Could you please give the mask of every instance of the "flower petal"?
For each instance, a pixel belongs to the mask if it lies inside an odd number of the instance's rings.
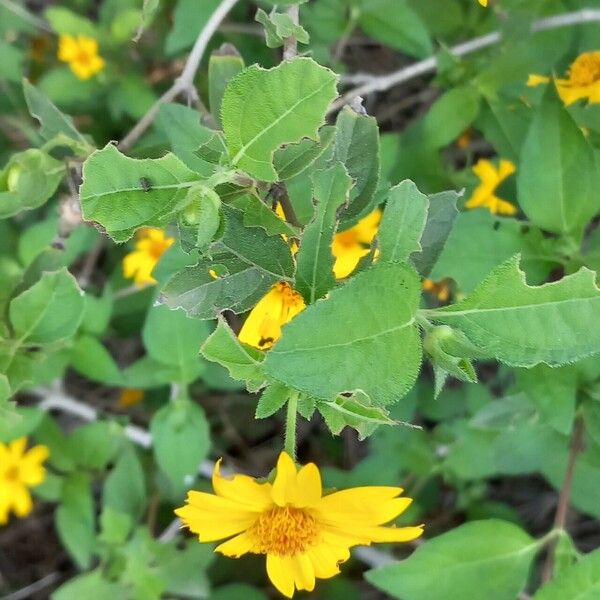
[[[262,511],[272,505],[271,494],[271,483],[258,484],[252,477],[237,474],[231,477],[221,477],[220,470],[221,458],[216,463],[213,473],[212,483],[215,493],[219,496],[235,501],[241,505],[247,505],[248,510]]]
[[[349,559],[350,555],[348,548],[325,543],[321,543],[309,549],[307,554],[312,562],[316,578],[324,579],[331,578],[340,572],[339,564],[343,563]]]
[[[289,557],[284,557],[268,554],[266,561],[266,569],[269,578],[278,591],[288,598],[292,598],[295,590],[294,585],[294,570]]]
[[[294,505],[298,507],[303,507],[314,506],[320,501],[322,494],[322,486],[320,473],[318,467],[313,463],[309,463],[301,468],[297,474],[295,495],[294,500]]]
[[[19,517],[25,517],[32,511],[33,505],[30,493],[24,485],[14,485],[12,491],[11,497],[14,512]]]
[[[294,573],[294,577],[296,588],[299,590],[305,590],[310,591],[314,590],[315,584],[315,573],[312,561],[307,554],[298,554],[292,557],[292,562]]]
[[[296,487],[297,475],[296,465],[290,456],[285,452],[281,452],[277,463],[276,472],[276,476],[271,489],[271,498],[279,507],[291,503],[295,500],[297,485]]]
[[[225,542],[224,542],[215,548],[215,552],[219,552],[227,557],[237,558],[249,552],[252,552],[254,547],[254,542],[247,532],[244,532]]]

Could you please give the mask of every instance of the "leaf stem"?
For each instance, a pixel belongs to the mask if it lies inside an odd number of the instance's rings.
[[[299,396],[299,392],[295,391],[292,391],[288,400],[287,409],[285,429],[285,435],[284,448],[287,454],[295,461],[296,459],[296,440],[297,418],[297,408]]]

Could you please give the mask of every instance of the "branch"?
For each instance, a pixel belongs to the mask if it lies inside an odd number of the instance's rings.
[[[575,421],[574,430],[573,428],[569,453],[564,480],[560,492],[558,500],[553,530],[565,530],[566,521],[569,507],[569,501],[577,456],[583,449],[584,422],[582,417],[578,416]],[[546,559],[542,572],[542,583],[546,583],[552,579],[554,569],[555,551],[558,540],[554,540],[548,548]]]
[[[182,93],[194,94],[194,80],[209,42],[227,15],[240,0],[222,0],[201,31],[194,45],[181,74],[167,91],[158,99],[141,119],[123,139],[119,144],[119,148],[124,152],[130,149],[131,147],[148,128],[154,120],[162,104],[172,101]]]
[[[293,35],[284,40],[283,47],[283,60],[289,60],[293,58],[297,55],[297,38]],[[296,5],[291,5],[286,11],[292,20],[295,25],[299,25],[299,7],[296,3]]]
[[[329,113],[339,109],[356,97],[379,91],[384,91],[419,76],[436,71],[437,67],[437,57],[431,57],[387,75],[379,76],[372,76],[369,80],[344,94],[330,106]],[[532,33],[568,26],[600,21],[600,10],[587,8],[579,11],[557,15],[536,21],[531,26]],[[493,32],[456,45],[449,50],[454,56],[461,57],[495,44],[501,41],[501,32]],[[366,77],[363,75],[355,75],[354,77]]]

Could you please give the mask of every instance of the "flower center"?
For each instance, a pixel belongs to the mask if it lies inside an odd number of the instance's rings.
[[[282,556],[290,556],[301,553],[314,544],[319,532],[319,527],[315,518],[305,510],[288,506],[280,508],[276,506],[263,513],[249,530],[249,534],[254,538],[260,553]]]
[[[358,234],[356,230],[353,228],[336,234],[335,239],[336,243],[338,243],[342,246],[347,248],[351,248],[359,244]]]
[[[600,51],[585,53],[581,55],[574,61],[569,70],[569,77],[571,85],[582,86],[590,85],[600,81]]]
[[[16,466],[12,466],[7,469],[4,474],[4,479],[9,482],[15,482],[19,480],[19,468]]]
[[[80,63],[78,64],[88,66],[90,63],[92,58],[89,53],[83,50],[79,50],[77,54],[75,62]]]

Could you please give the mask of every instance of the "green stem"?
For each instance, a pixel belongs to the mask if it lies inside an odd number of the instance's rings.
[[[297,412],[299,393],[295,391],[292,391],[288,400],[286,420],[284,448],[287,454],[295,461],[296,459],[296,434]]]

